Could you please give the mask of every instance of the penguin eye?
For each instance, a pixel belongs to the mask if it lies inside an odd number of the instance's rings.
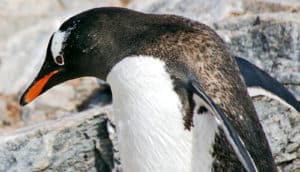
[[[64,57],[61,55],[59,55],[55,57],[54,60],[56,64],[60,65],[64,65]]]

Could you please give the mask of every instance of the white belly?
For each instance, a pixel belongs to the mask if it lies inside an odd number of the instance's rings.
[[[198,120],[196,128],[201,127],[201,132],[190,131],[184,129],[182,106],[179,97],[173,89],[172,81],[169,75],[166,71],[163,62],[157,59],[145,57],[129,57],[116,64],[106,79],[111,86],[113,96],[114,122],[117,127],[118,136],[121,161],[124,172],[191,172],[206,171],[210,169],[212,161],[211,154],[211,150],[206,149],[211,147],[211,138],[209,141],[206,137],[214,137],[214,132],[206,132],[204,127],[211,126],[210,123],[215,121],[210,120],[210,116],[202,117],[205,120]],[[205,146],[201,145],[202,141],[210,146]]]

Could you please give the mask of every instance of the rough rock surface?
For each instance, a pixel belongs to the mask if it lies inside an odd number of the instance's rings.
[[[228,43],[233,53],[242,57],[246,57],[250,61],[263,69],[289,88],[299,100],[300,98],[300,75],[299,71],[300,67],[300,56],[299,51],[300,47],[299,45],[300,37],[298,34],[300,30],[300,15],[297,13],[285,14],[287,13],[275,13],[266,15],[256,14],[232,18],[215,24],[213,25]]]
[[[106,107],[104,108],[95,108],[81,113],[77,113],[59,120],[45,122],[38,125],[17,131],[10,135],[2,136],[0,143],[0,172],[20,171],[24,172],[37,171],[99,171],[104,172],[109,171],[109,167],[112,167],[112,144],[106,129],[106,115],[111,112],[111,107]]]
[[[101,113],[110,112],[109,108],[103,109],[95,109],[77,114],[77,106],[99,86],[95,79],[87,78],[73,80],[52,89],[28,106],[21,108],[18,104],[18,97],[24,88],[33,78],[39,69],[43,61],[48,40],[50,36],[65,19],[83,10],[101,6],[121,6],[153,13],[170,13],[185,16],[204,23],[214,28],[224,39],[234,54],[244,57],[269,73],[289,88],[300,101],[300,34],[300,2],[296,0],[240,0],[176,0],[172,1],[164,0],[147,0],[143,1],[133,0],[107,0],[103,1],[91,0],[78,0],[71,3],[66,0],[47,0],[42,2],[35,0],[0,0],[0,24],[1,28],[0,39],[0,171],[94,171],[111,166],[109,159],[104,161],[98,156],[106,150],[111,153],[110,143],[103,128],[106,117]],[[300,171],[300,120],[299,113],[288,108],[276,101],[263,97],[257,97],[253,99],[260,118],[272,149],[274,157],[281,171]],[[101,148],[100,143],[109,146]],[[103,166],[104,162],[109,163]]]
[[[277,101],[271,99],[266,97],[259,96],[254,98],[253,99],[254,104],[257,111],[264,130],[266,134],[268,141],[271,147],[272,153],[276,163],[279,169],[283,171],[295,171],[300,170],[299,158],[300,140],[300,117],[299,113],[294,110],[287,107]]]

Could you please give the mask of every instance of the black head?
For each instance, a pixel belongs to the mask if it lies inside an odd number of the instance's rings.
[[[144,45],[154,43],[158,37],[166,32],[174,32],[179,26],[176,21],[167,21],[156,15],[145,14],[122,8],[98,8],[83,12],[72,17],[63,23],[57,32],[52,35],[49,42],[45,61],[39,73],[29,88],[22,95],[20,103],[24,105],[30,102],[38,96],[50,88],[62,82],[72,79],[84,76],[94,76],[99,78],[105,80],[108,73],[113,66],[124,57],[132,55],[139,55],[140,50]]]

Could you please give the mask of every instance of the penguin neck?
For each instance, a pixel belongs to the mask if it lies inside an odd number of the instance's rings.
[[[107,81],[111,86],[113,98],[114,120],[117,127],[118,136],[122,166],[125,172],[143,172],[166,171],[180,172],[191,171],[192,143],[192,136],[191,131],[185,130],[184,126],[182,105],[179,97],[173,88],[173,84],[169,74],[166,70],[164,62],[156,58],[145,56],[126,57],[114,66],[108,76]]]

